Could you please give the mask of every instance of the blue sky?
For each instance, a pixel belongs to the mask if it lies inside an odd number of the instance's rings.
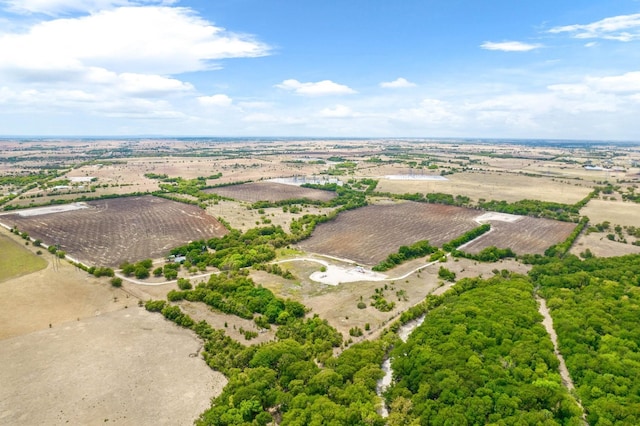
[[[323,0],[0,0],[0,135],[69,135],[118,136],[122,135],[404,137],[461,137],[640,140],[640,0],[515,1],[511,0]]]

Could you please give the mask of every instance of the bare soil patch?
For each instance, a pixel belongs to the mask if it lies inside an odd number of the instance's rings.
[[[89,265],[116,266],[125,261],[134,261],[165,256],[170,249],[193,240],[223,236],[228,232],[221,223],[198,207],[151,196],[141,196],[87,202],[89,208],[52,214],[23,217],[17,212],[0,216],[0,221],[9,226],[15,226],[49,245],[56,245],[71,256]]]
[[[193,333],[166,321],[161,315],[148,313],[142,307],[118,311],[81,321],[75,321],[27,335],[4,340],[0,350],[0,423],[15,425],[47,424],[52,425],[76,424],[95,425],[115,422],[128,425],[189,424],[209,406],[211,398],[220,393],[226,382],[224,376],[210,369],[200,357],[196,356],[202,344]]]
[[[564,222],[547,219],[521,216],[516,221],[490,220],[491,226],[491,231],[481,236],[464,247],[464,251],[475,254],[488,247],[493,246],[500,248],[510,248],[517,254],[543,254],[546,249],[552,245],[564,241],[571,233],[575,227],[575,223]]]
[[[432,245],[441,245],[479,225],[473,220],[479,213],[475,210],[451,206],[410,202],[399,202],[394,204],[372,205],[341,213],[335,220],[318,225],[311,238],[303,241],[298,245],[304,250],[352,260],[362,264],[373,265],[385,259],[387,255],[397,251],[400,246],[414,243],[421,240],[429,240]]]
[[[328,201],[336,197],[335,193],[328,191],[299,187],[301,186],[283,184],[274,182],[267,182],[263,181],[239,185],[233,185],[205,190],[205,192],[212,193],[242,201],[252,202],[263,201],[275,202],[292,199],[301,199],[305,198],[311,200],[324,201]]]

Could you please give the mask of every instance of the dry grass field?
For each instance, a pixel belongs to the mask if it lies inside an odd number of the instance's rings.
[[[581,210],[581,214],[588,217],[591,224],[601,223],[607,221],[614,225],[640,227],[640,204],[620,201],[613,201],[597,199],[593,199]]]
[[[56,244],[69,255],[89,265],[116,266],[125,261],[134,261],[165,256],[171,248],[184,244],[191,240],[206,239],[224,235],[228,231],[217,220],[198,207],[150,196],[111,199],[87,202],[87,208],[57,213],[25,216],[25,211],[20,211],[0,216],[0,222],[27,232],[34,238],[41,239],[46,245]]]
[[[582,233],[576,241],[569,252],[578,256],[582,253],[589,249],[594,256],[601,257],[609,257],[622,256],[630,254],[640,254],[640,246],[633,245],[629,243],[626,244],[618,241],[612,241],[606,238],[606,233],[589,233],[591,234]],[[633,238],[629,238],[629,240],[633,240]]]
[[[148,313],[142,308],[134,307],[60,325],[36,332],[3,340],[0,349],[0,424],[11,425],[94,425],[103,424],[142,425],[190,425],[210,404],[210,399],[220,393],[226,382],[224,376],[213,371],[197,356],[202,344],[193,333],[166,321],[161,315]]]
[[[437,192],[470,197],[474,202],[480,199],[491,200],[503,200],[511,202],[527,199],[573,204],[587,196],[592,190],[590,185],[580,186],[584,183],[575,181],[569,184],[549,178],[534,178],[519,174],[499,172],[464,172],[446,176],[447,181],[407,180],[398,180],[380,179],[377,190],[381,192],[402,193],[422,193]]]

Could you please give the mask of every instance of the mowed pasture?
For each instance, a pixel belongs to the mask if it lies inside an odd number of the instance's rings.
[[[476,210],[444,205],[419,203],[406,201],[389,204],[377,204],[341,213],[335,220],[318,225],[312,236],[298,245],[304,250],[351,260],[366,265],[376,264],[385,259],[387,255],[397,251],[400,246],[414,243],[421,240],[428,240],[433,245],[439,246],[478,226],[474,219],[480,214]]]
[[[334,192],[302,187],[295,185],[291,185],[264,181],[244,184],[227,186],[205,190],[205,192],[217,194],[221,196],[241,201],[251,202],[264,201],[275,202],[292,199],[306,199],[318,201],[329,201],[337,196]]]
[[[170,249],[193,240],[224,236],[228,231],[220,222],[198,207],[151,196],[141,196],[86,202],[88,208],[36,215],[19,211],[0,216],[0,222],[10,226],[17,226],[19,230],[28,232],[31,237],[42,240],[46,245],[56,245],[70,256],[88,265],[109,266],[116,266],[125,261],[135,261],[147,258],[165,257]]]
[[[543,254],[546,249],[552,245],[563,241],[568,237],[575,227],[575,223],[557,221],[548,219],[520,216],[514,221],[490,220],[491,231],[483,235],[466,245],[463,250],[470,253],[475,254],[488,247],[509,248],[519,255],[526,254]]]
[[[15,242],[7,236],[0,235],[0,282],[19,276],[28,274],[43,269],[47,266],[47,262],[43,259]]]

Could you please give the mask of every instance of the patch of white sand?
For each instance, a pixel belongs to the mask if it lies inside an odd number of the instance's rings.
[[[475,218],[475,222],[492,221],[500,221],[513,223],[521,219],[522,216],[504,213],[492,212],[487,212]]]
[[[311,274],[310,279],[324,284],[336,286],[342,283],[362,281],[382,281],[388,278],[385,275],[357,266],[347,268],[328,264],[327,263],[325,272],[318,271]]]
[[[25,217],[37,216],[46,214],[59,213],[89,208],[87,204],[82,202],[78,202],[76,203],[68,204],[51,206],[43,207],[21,210],[16,211],[15,213],[20,216]]]

